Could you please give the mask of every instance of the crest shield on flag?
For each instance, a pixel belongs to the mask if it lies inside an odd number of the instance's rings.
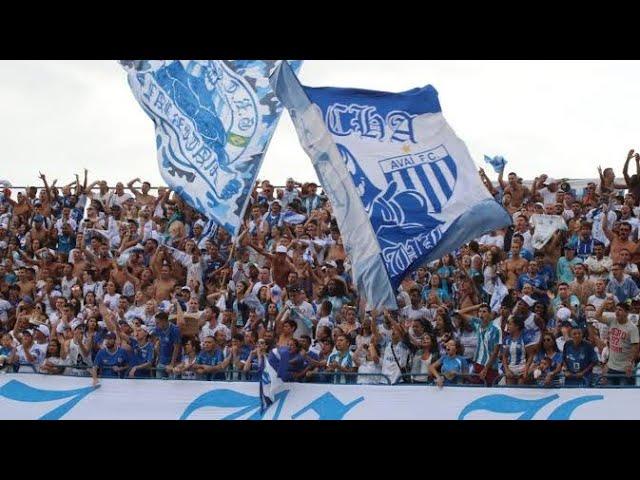
[[[135,97],[143,109],[154,122],[160,171],[166,183],[194,208],[235,235],[248,201],[253,185],[281,111],[281,106],[269,85],[268,77],[281,60],[135,60],[120,62],[128,73],[128,80]],[[294,60],[292,68],[297,71],[302,63]]]
[[[332,205],[354,273],[354,280],[372,306],[396,308],[394,292],[408,271],[443,255],[488,231],[511,224],[511,217],[491,196],[484,186],[466,147],[449,126],[442,114],[437,92],[432,86],[396,93],[340,88],[313,88],[300,85],[294,73],[283,63],[270,78],[276,94],[289,111],[303,147],[310,157]]]

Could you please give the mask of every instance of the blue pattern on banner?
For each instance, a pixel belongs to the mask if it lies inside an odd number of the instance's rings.
[[[482,397],[468,404],[460,413],[458,419],[463,420],[469,413],[480,410],[484,410],[497,413],[522,413],[518,420],[529,420],[541,409],[546,405],[560,397],[556,394],[536,400],[531,400],[521,399],[507,395],[498,394],[496,395],[490,395]]]
[[[522,399],[507,395],[498,394],[496,395],[489,395],[476,399],[465,406],[459,415],[458,419],[462,420],[469,414],[475,411],[483,410],[496,413],[522,413],[517,420],[529,420],[544,407],[559,398],[559,394],[555,394],[536,400],[532,400]],[[580,397],[567,401],[556,408],[549,416],[547,420],[569,420],[575,409],[584,404],[590,402],[604,399],[603,395],[593,395]]]
[[[97,387],[89,387],[71,390],[45,390],[32,387],[16,380],[12,380],[0,387],[0,396],[13,401],[34,403],[35,402],[46,402],[70,398],[72,399],[52,410],[40,418],[40,420],[55,420],[59,419],[70,410],[81,400],[90,393],[94,391]]]
[[[366,399],[362,396],[357,398],[353,401],[347,404],[344,404],[329,392],[327,392],[297,412],[293,414],[291,418],[295,419],[310,410],[315,412],[318,416],[318,420],[341,420],[346,414],[350,410],[356,405]]]
[[[205,393],[198,397],[188,406],[180,417],[180,420],[185,420],[196,410],[207,407],[228,408],[240,408],[239,410],[223,418],[225,420],[231,420],[236,419],[252,411],[254,411],[249,420],[258,420],[262,418],[260,397],[243,394],[229,389],[217,389]],[[276,394],[275,403],[279,403],[275,413],[273,419],[278,419],[282,409],[283,404],[288,394],[288,390]]]
[[[577,398],[566,402],[562,404],[554,410],[548,418],[548,420],[568,420],[575,409],[580,406],[586,403],[594,401],[603,400],[605,396],[599,395],[591,395]]]
[[[201,213],[234,234],[240,223],[240,217],[249,199],[249,195],[281,111],[281,107],[268,83],[269,76],[280,60],[139,60],[120,62],[128,72],[128,80],[135,97],[156,126],[156,143],[161,174],[170,187]],[[301,61],[291,61],[292,68],[298,71]]]

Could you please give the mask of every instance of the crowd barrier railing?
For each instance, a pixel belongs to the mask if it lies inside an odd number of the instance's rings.
[[[447,386],[458,386],[458,385],[470,387],[486,387],[490,386],[487,379],[482,379],[478,373],[457,373],[453,383],[451,380],[446,383]],[[436,381],[430,374],[420,373],[405,373],[400,376],[401,381],[397,384],[407,385],[405,384],[426,385],[432,386],[436,385]]]
[[[503,382],[505,378],[504,374],[500,374],[491,382],[484,380],[479,381],[479,375],[475,373],[457,374],[454,380],[445,383],[444,387],[481,387],[504,388],[547,388],[551,389],[566,388],[640,388],[640,374],[627,375],[623,374],[594,374],[583,379],[579,382],[567,384],[565,376],[561,374],[557,375],[551,385],[546,385],[536,382],[509,385]],[[401,374],[395,384],[387,375],[380,373],[338,372],[321,372],[308,373],[292,382],[296,383],[333,384],[353,384],[434,386],[436,385],[435,379],[428,374],[422,373],[407,373]],[[259,382],[260,370],[248,370],[226,369],[219,372],[200,374],[189,372],[178,374],[168,372],[166,367],[159,366],[141,370],[142,375],[129,376],[130,368],[116,373],[114,376],[104,373],[109,371],[111,367],[102,367],[99,378],[109,378],[147,380],[203,380],[237,382]],[[59,373],[45,372],[33,364],[22,363],[0,366],[0,373],[39,374],[46,374],[71,377],[84,376],[91,377],[91,371],[96,366],[78,365],[58,365]]]

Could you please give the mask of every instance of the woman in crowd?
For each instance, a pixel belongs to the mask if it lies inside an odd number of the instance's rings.
[[[508,335],[504,340],[504,344],[502,356],[502,364],[507,385],[524,384],[528,376],[527,367],[527,353],[524,338],[524,319],[519,315],[512,315],[507,322]]]

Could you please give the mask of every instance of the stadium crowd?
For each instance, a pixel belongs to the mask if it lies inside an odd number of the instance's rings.
[[[0,196],[0,366],[6,371],[35,371],[53,375],[97,375],[102,377],[255,380],[266,354],[276,347],[280,355],[280,375],[288,381],[356,383],[523,384],[553,387],[600,383],[635,384],[639,337],[637,325],[640,302],[640,155],[631,150],[623,167],[624,182],[617,183],[613,169],[599,170],[600,180],[579,191],[567,182],[540,175],[528,188],[515,172],[492,182],[482,169],[479,173],[486,187],[513,217],[513,226],[488,233],[406,276],[397,292],[398,312],[370,310],[353,285],[349,264],[330,205],[315,183],[300,184],[289,177],[284,188],[277,189],[265,180],[256,184],[241,232],[235,240],[189,207],[176,193],[160,187],[153,196],[150,184],[136,179],[111,189],[104,180],[87,184],[88,174],[61,188],[40,174],[43,187],[14,192],[7,186]],[[541,248],[536,249],[532,215],[552,215],[563,224]],[[633,160],[636,174],[628,175]]]

